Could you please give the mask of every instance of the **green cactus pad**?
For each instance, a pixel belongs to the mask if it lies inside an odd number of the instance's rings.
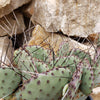
[[[54,63],[54,67],[60,67],[58,66],[65,67],[66,67],[70,69],[72,73],[76,70],[76,68],[77,64],[81,61],[80,60],[78,57],[74,56],[65,56],[67,57],[62,57],[56,58]]]
[[[24,49],[28,51],[31,56],[38,59],[46,62],[47,61],[49,56],[50,56],[50,51],[43,48],[39,46],[25,46]]]
[[[95,81],[94,79],[95,87],[100,86],[100,56],[99,55],[97,56],[96,54],[96,58],[94,63],[93,61],[93,67],[94,77]]]
[[[18,69],[22,72],[24,72],[22,73],[23,75],[24,76],[29,79],[30,77],[30,75],[24,73],[28,72],[40,72],[38,73],[43,72],[47,72],[45,71],[49,70],[48,66],[43,62],[35,58],[31,58],[33,57],[29,54],[28,53],[28,52],[24,50],[20,50],[20,49],[16,51],[15,52],[14,64],[18,66]]]
[[[75,95],[73,100],[86,100],[87,96],[83,94],[80,90],[78,90]]]
[[[88,61],[91,62],[91,58],[90,54],[83,51],[79,49],[75,49],[72,54],[78,57],[83,60],[86,59],[90,60]]]
[[[84,67],[81,81],[80,89],[85,95],[89,95],[92,91],[94,84],[93,70],[93,69],[89,63],[89,62],[85,60],[84,63]]]
[[[57,52],[57,56],[60,57],[68,56],[69,54],[69,45],[68,41],[65,41],[61,43],[59,48]]]
[[[14,93],[13,97],[16,98],[13,100],[22,100],[22,97],[20,95],[21,88],[17,88],[19,89]]]
[[[72,75],[71,74],[69,70],[70,69],[65,68],[67,69],[63,68],[56,68],[52,70],[43,74],[42,72],[42,74],[38,74],[37,76],[30,79],[30,81],[26,81],[28,82],[24,84],[23,87],[22,91],[20,92],[20,96],[22,96],[22,99],[25,100],[58,100],[59,97],[60,99],[62,92],[62,90],[65,84],[68,83],[68,82],[71,78]]]
[[[77,90],[79,87],[80,83],[83,70],[83,64],[81,63],[80,62],[77,66],[77,68],[75,72],[73,74],[71,81],[70,81],[68,89],[64,96],[63,96],[61,100],[73,100],[74,97],[76,92],[77,92]]]
[[[43,62],[39,62],[38,59],[36,62],[35,60],[35,65],[37,69],[38,73],[42,73],[43,72],[49,71],[49,68],[47,64]]]
[[[28,55],[27,52],[24,51],[24,50],[18,49],[20,50],[16,50],[14,53],[14,65],[16,65],[20,71],[21,72],[22,72],[23,79],[29,79],[31,76],[26,72],[33,72],[37,71],[37,67],[36,69],[35,64],[31,56]],[[23,71],[24,71],[24,72],[23,73]]]
[[[15,52],[15,57],[17,58],[14,58],[14,63],[22,70],[33,72],[34,71],[38,69],[35,69],[35,66],[32,58],[29,54],[28,56],[28,53],[27,53],[23,50],[18,49],[20,50],[16,51]],[[17,57],[17,55],[18,55],[18,56]]]
[[[0,98],[4,98],[8,96],[15,91],[15,89],[19,87],[19,83],[21,82],[21,76],[18,74],[13,70],[9,68],[0,68]]]

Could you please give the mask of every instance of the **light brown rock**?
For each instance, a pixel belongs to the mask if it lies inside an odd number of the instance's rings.
[[[14,50],[12,46],[12,41],[10,40],[9,39],[6,35],[5,37],[0,37],[0,63],[3,65],[5,62],[7,65],[11,64],[11,62],[13,55]]]
[[[95,33],[100,32],[100,0],[35,0],[34,8],[34,12],[32,18],[33,24],[34,22],[38,23],[44,27],[46,31],[51,32],[56,32],[60,30],[65,34],[69,35],[70,36],[89,37],[87,36],[91,34],[97,34]]]
[[[33,1],[29,3],[31,4],[27,5],[29,6],[24,9],[23,10],[23,11],[27,17],[31,18],[31,17],[34,13],[34,6],[35,0],[31,0]]]
[[[20,7],[25,4],[31,1],[32,0],[11,0],[10,4],[7,5],[1,8],[0,9],[0,18],[3,17],[3,16],[8,14],[12,12],[13,10],[18,8],[19,7]]]
[[[72,40],[72,39],[62,35],[53,33],[46,32],[40,25],[37,25],[33,31],[33,33],[31,34],[33,34],[32,38],[29,42],[28,45],[39,45],[43,47],[44,48],[49,49],[53,48],[55,53],[56,53],[59,48],[59,47],[63,41],[65,41],[69,43],[70,49],[70,50],[76,48],[78,48],[85,51],[85,52],[89,52],[92,58],[93,58],[95,52],[94,48],[90,45],[85,45],[78,42],[74,40]]]
[[[95,88],[93,89],[93,93],[91,95],[93,99],[94,100],[100,100],[100,87]]]
[[[0,0],[0,8],[4,7],[8,4],[10,4],[10,1],[12,0]]]
[[[11,36],[15,34],[21,33],[25,30],[25,26],[23,16],[21,13],[15,12],[16,13],[12,13],[0,19],[0,36],[8,35]]]

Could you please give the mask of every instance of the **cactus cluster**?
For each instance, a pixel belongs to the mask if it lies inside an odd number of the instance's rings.
[[[93,87],[98,86],[100,82],[99,80],[98,82],[98,77],[100,77],[100,64],[99,59],[100,59],[99,55],[96,55],[95,59],[91,59],[90,55],[87,53],[78,49],[70,50],[69,49],[69,45],[65,42],[64,42],[59,49],[56,55],[50,50],[43,49],[42,47],[38,46],[25,46],[19,49],[14,52],[13,65],[17,67],[4,67],[4,66],[0,68],[0,98],[5,98],[6,100],[10,100],[6,97],[10,97],[13,93],[13,95],[17,100],[77,100],[84,100],[92,91]]]

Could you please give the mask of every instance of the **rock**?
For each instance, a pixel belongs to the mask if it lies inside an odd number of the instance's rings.
[[[29,45],[41,45],[43,48],[50,49],[50,47],[54,47],[53,48],[56,53],[58,49],[60,44],[61,44],[61,43],[63,39],[66,40],[64,36],[64,38],[61,37],[61,35],[53,34],[50,33],[45,31],[40,25],[36,25],[35,29],[34,29],[32,34],[32,38],[29,42]]]
[[[0,8],[4,7],[8,4],[10,4],[10,1],[12,0],[0,0]]]
[[[100,87],[95,88],[93,89],[93,93],[91,95],[93,99],[94,100],[100,100]]]
[[[99,29],[100,23],[100,0],[92,0],[94,1],[88,0],[35,0],[34,7],[34,12],[31,19],[32,19],[33,23],[35,22],[38,23],[44,27],[47,32],[56,32],[60,30],[65,34],[67,34],[69,36],[74,36],[85,37],[85,38],[89,36],[87,35],[96,34],[98,32],[100,32],[100,27]],[[94,35],[93,35],[91,36],[96,36]]]
[[[63,41],[65,41],[69,43],[70,49],[71,50],[75,48],[78,48],[85,51],[85,52],[89,52],[92,58],[94,57],[95,51],[93,47],[94,46],[89,45],[91,44],[85,45],[80,43],[72,39],[67,37],[60,34],[50,33],[45,31],[40,25],[36,25],[35,29],[34,29],[32,34],[33,34],[32,38],[29,42],[28,45],[39,45],[43,47],[44,48],[48,49],[53,48],[55,53],[56,53],[59,47]]]
[[[28,5],[28,7],[26,7],[22,10],[27,17],[31,18],[31,17],[34,13],[34,6],[35,0],[31,0],[33,1],[29,3],[31,4]]]
[[[1,8],[0,8],[0,18],[3,17],[4,15],[6,15],[12,12],[14,9],[17,9],[18,7],[21,7],[23,5],[30,2],[31,0],[17,0],[15,1],[15,0],[12,0],[10,1],[10,4],[7,5]],[[2,0],[2,1],[5,1],[5,0]],[[9,0],[6,0],[6,1],[9,1]],[[1,1],[1,0],[0,0]]]
[[[88,39],[92,42],[97,43],[97,42],[99,38],[99,34],[94,34],[96,33],[88,35]]]
[[[21,33],[25,30],[25,26],[23,16],[21,13],[15,12],[16,13],[12,13],[6,16],[1,18],[0,21],[0,36],[8,35],[11,36],[15,34]]]
[[[8,65],[12,63],[11,62],[13,55],[14,50],[12,45],[12,41],[10,40],[9,39],[6,35],[5,37],[0,37],[0,62],[2,66],[4,63]]]

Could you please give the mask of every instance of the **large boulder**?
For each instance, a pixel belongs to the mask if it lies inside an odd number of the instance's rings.
[[[31,1],[32,0],[10,0],[10,3],[9,0],[0,0],[0,18],[3,17],[3,16],[8,14],[13,11],[13,10],[18,8],[19,7],[20,7],[25,4]],[[4,1],[5,1],[5,2],[4,3]],[[1,7],[1,5],[2,5],[2,6]]]
[[[34,8],[34,12],[32,18],[33,23],[38,23],[44,27],[47,32],[56,32],[60,30],[65,34],[67,34],[69,36],[74,36],[85,37],[85,38],[92,34],[97,34],[95,33],[100,32],[100,27],[99,29],[100,23],[100,0],[35,0],[35,3],[33,3]]]

